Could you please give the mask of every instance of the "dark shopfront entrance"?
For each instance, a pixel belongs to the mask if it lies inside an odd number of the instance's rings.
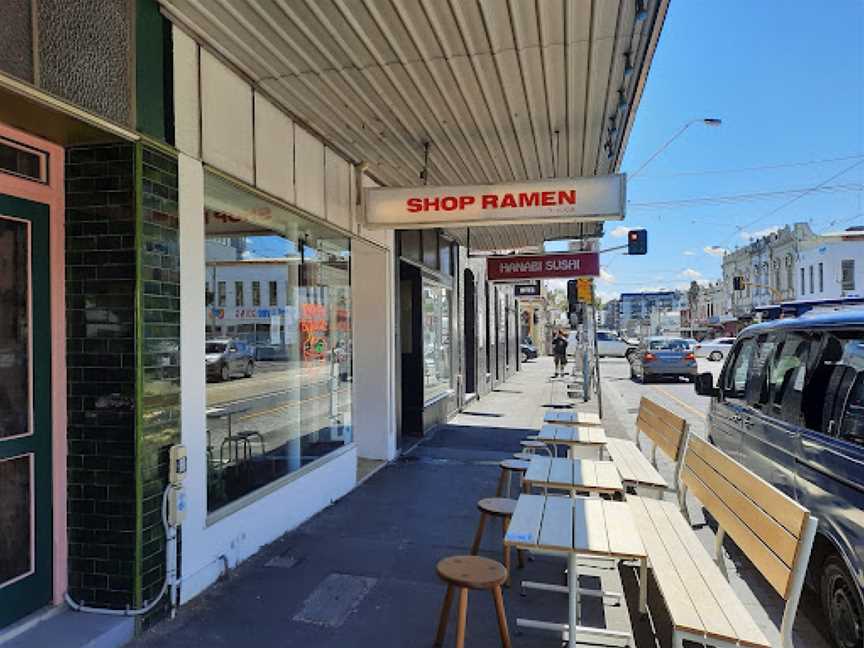
[[[423,424],[423,397],[422,366],[423,362],[422,341],[422,321],[420,305],[422,281],[420,269],[404,261],[400,263],[399,274],[398,308],[399,316],[399,340],[400,352],[397,373],[401,378],[397,383],[397,388],[401,393],[397,399],[400,404],[400,410],[397,414],[398,440],[404,435],[411,436],[422,436]]]

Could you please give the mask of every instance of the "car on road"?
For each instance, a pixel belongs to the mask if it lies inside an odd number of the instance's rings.
[[[689,380],[694,380],[698,372],[696,358],[683,338],[657,336],[644,338],[638,347],[629,357],[631,379],[645,383],[654,378],[667,377],[677,378],[685,376]]]
[[[213,339],[205,341],[205,362],[207,379],[226,381],[236,374],[247,378],[252,376],[255,368],[254,351],[251,346],[241,340],[233,339]]]
[[[795,319],[783,319],[754,325],[744,330],[729,353],[715,385],[710,373],[699,374],[695,385],[697,393],[712,397],[707,426],[709,440],[756,474],[807,508],[818,521],[818,529],[808,571],[808,583],[816,592],[824,611],[827,629],[838,648],[848,648],[864,646],[864,311],[848,311]]]
[[[538,358],[538,352],[533,342],[530,338],[526,337],[521,341],[520,346],[520,352],[521,352],[523,361],[526,361]]]
[[[607,356],[628,358],[636,350],[636,346],[624,340],[616,333],[612,331],[598,330],[596,334],[597,338],[597,346],[598,356],[602,357]]]
[[[715,339],[703,341],[696,344],[693,350],[696,357],[705,357],[712,361],[720,361],[725,357],[732,346],[736,342],[736,337],[723,337]]]

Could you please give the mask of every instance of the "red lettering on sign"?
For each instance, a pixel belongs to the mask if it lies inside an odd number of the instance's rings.
[[[441,199],[441,206],[442,210],[447,211],[452,211],[456,209],[459,204],[458,199],[454,196],[446,196]]]
[[[493,209],[497,208],[498,204],[498,199],[497,195],[493,194],[486,194],[482,196],[482,200],[481,204],[483,209]]]
[[[553,206],[556,204],[555,200],[555,196],[554,192],[548,191],[544,191],[542,194],[542,206]]]
[[[517,207],[517,203],[512,193],[507,193],[503,196],[500,207],[505,208],[512,208]]]
[[[467,206],[475,203],[475,197],[469,195],[459,196],[459,206],[460,210],[464,210]]]
[[[519,206],[522,207],[535,206],[539,205],[539,197],[537,192],[533,192],[529,193],[521,192],[519,195]]]
[[[576,190],[568,190],[566,191],[558,191],[558,204],[571,204],[571,205],[576,203]]]
[[[406,201],[407,207],[407,211],[410,213],[415,213],[421,211],[423,203],[421,199],[417,198],[410,198]]]

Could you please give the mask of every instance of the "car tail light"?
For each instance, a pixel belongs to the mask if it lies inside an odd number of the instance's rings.
[[[649,352],[644,354],[643,359],[644,362],[650,362],[655,360],[657,356]]]
[[[685,360],[695,360],[695,356],[693,353],[689,353],[685,356]]]

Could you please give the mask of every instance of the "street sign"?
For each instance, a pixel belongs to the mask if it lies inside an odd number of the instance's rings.
[[[487,276],[490,281],[508,281],[524,279],[568,278],[582,276],[599,276],[599,255],[595,252],[538,255],[525,255],[487,258]]]
[[[521,284],[515,285],[514,289],[516,297],[541,296],[541,287],[539,281],[536,281],[529,284]]]
[[[579,278],[577,281],[577,297],[579,302],[587,304],[593,303],[593,293],[591,280],[587,278]]]
[[[544,223],[610,220],[624,219],[625,203],[625,176],[620,174],[602,176],[569,178],[487,185],[430,186],[400,188],[377,187],[365,189],[365,226],[372,228],[425,228],[451,226],[480,226],[523,223]]]

